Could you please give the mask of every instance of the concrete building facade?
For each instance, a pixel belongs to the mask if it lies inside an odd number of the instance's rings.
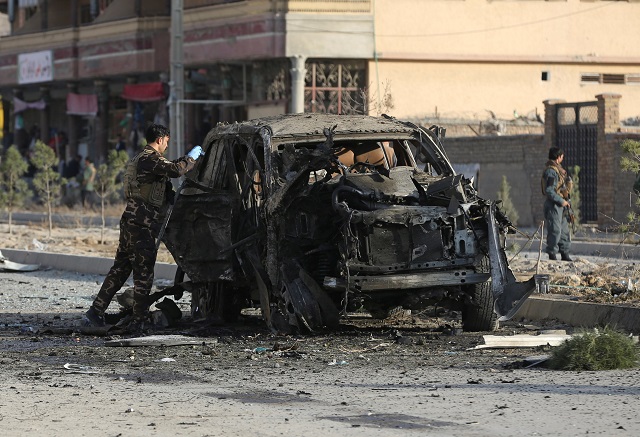
[[[619,108],[622,121],[640,117],[640,23],[640,2],[583,1],[393,0],[182,0],[183,60],[185,72],[184,97],[197,103],[185,105],[181,142],[198,144],[208,129],[217,123],[285,112],[386,113],[402,118],[459,119],[543,119],[545,100],[584,101],[598,94],[613,93],[623,96]],[[167,102],[171,89],[171,16],[177,0],[0,0],[0,11],[9,14],[12,33],[0,39],[0,91],[5,109],[5,125],[16,143],[24,143],[36,124],[41,138],[49,142],[56,131],[66,131],[68,145],[60,151],[66,159],[79,151],[101,161],[121,133],[135,149],[144,124],[154,120],[168,124]],[[28,66],[42,67],[37,75]]]

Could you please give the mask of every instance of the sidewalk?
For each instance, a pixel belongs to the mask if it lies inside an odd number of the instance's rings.
[[[88,227],[101,227],[102,223],[99,211],[90,216],[81,214],[64,214],[56,213],[52,214],[52,220],[56,227],[71,228],[79,226]],[[46,213],[34,212],[13,212],[12,219],[13,224],[45,223],[48,219]],[[118,226],[120,217],[106,216],[105,223],[107,227]],[[0,223],[8,223],[8,214],[5,212],[0,212]]]
[[[575,234],[571,244],[571,254],[586,256],[603,257],[615,259],[640,259],[640,245],[636,244],[622,243],[624,238],[621,234],[615,233],[582,233]],[[539,237],[529,241],[523,234],[517,234],[509,234],[507,240],[507,246],[515,245],[525,253],[538,253],[541,246],[542,256],[546,258],[546,246],[545,242],[546,238],[542,242],[542,246]],[[536,229],[519,229],[522,233],[532,236],[536,231]]]
[[[607,325],[630,332],[636,333],[640,332],[640,308],[575,301],[571,296],[547,294],[535,294],[530,296],[513,318],[516,321],[522,320],[531,321],[554,320],[579,328],[588,328]],[[103,258],[9,249],[2,249],[2,253],[12,261],[27,264],[36,264],[56,269],[82,273],[106,275],[113,262],[112,258]],[[155,274],[156,279],[174,280],[176,269],[176,264],[156,263]]]
[[[517,321],[523,319],[534,321],[543,320],[557,320],[562,323],[578,328],[588,328],[609,326],[613,328],[636,334],[640,333],[640,308],[616,305],[574,301],[571,296],[550,294],[535,294],[530,296],[512,319]]]
[[[113,258],[94,257],[75,255],[64,255],[66,254],[0,248],[3,255],[12,261],[24,264],[37,264],[43,267],[47,267],[55,269],[80,273],[106,275],[113,264]],[[177,267],[175,264],[163,263],[158,262],[155,266],[154,275],[155,279],[174,280]]]

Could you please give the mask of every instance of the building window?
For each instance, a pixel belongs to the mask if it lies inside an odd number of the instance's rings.
[[[622,85],[627,84],[640,84],[640,74],[623,74],[601,73],[581,73],[581,83],[586,84],[592,83],[605,84],[618,84]]]
[[[339,114],[361,114],[365,113],[366,75],[365,63],[361,61],[325,62],[318,61],[306,63],[305,92],[305,112]]]
[[[629,85],[640,85],[640,74],[627,74],[626,77],[626,83]]]
[[[549,81],[549,76],[550,76],[548,71],[543,71],[541,74],[541,80],[544,81]]]

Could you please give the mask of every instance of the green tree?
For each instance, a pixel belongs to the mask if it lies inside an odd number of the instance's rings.
[[[107,162],[102,164],[97,168],[94,185],[96,195],[101,199],[101,216],[102,220],[101,235],[101,244],[104,244],[105,216],[105,204],[110,196],[116,192],[120,187],[121,183],[117,182],[117,177],[123,170],[129,158],[126,151],[119,151],[111,150],[108,155]]]
[[[47,211],[49,231],[48,236],[51,237],[52,231],[52,211],[53,207],[60,198],[62,187],[66,182],[54,169],[58,162],[54,150],[38,139],[35,145],[35,150],[30,160],[36,169],[36,173],[33,179],[33,184],[39,196],[46,205]]]
[[[576,165],[567,169],[570,172],[573,183],[573,186],[569,193],[570,197],[571,208],[574,213],[575,221],[573,227],[576,228],[580,226],[581,220],[581,208],[580,181],[580,176],[581,166]]]
[[[23,158],[15,145],[12,145],[6,152],[0,164],[0,206],[6,207],[9,215],[9,233],[12,234],[12,215],[14,210],[24,205],[25,200],[33,194],[29,189],[27,182],[22,178],[28,170],[28,162]]]
[[[625,139],[621,144],[621,148],[623,152],[621,159],[620,164],[622,170],[631,172],[636,173],[640,172],[640,141],[628,139]]]
[[[507,180],[507,176],[503,175],[500,187],[497,193],[497,199],[501,201],[501,205],[500,207],[505,214],[507,216],[514,226],[518,223],[519,215],[511,199],[510,194],[511,187]]]
[[[640,141],[627,139],[621,143],[622,155],[620,163],[621,170],[636,173],[636,180],[633,186],[633,190],[637,195],[640,194]],[[627,223],[620,224],[620,230],[623,232],[638,232],[638,228],[640,228],[640,218],[636,211],[630,211],[627,216]],[[636,207],[640,207],[640,197],[636,199]]]

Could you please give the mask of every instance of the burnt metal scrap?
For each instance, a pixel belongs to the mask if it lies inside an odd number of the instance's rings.
[[[0,270],[12,271],[21,272],[26,272],[38,270],[40,267],[39,265],[31,264],[25,264],[19,263],[12,261],[7,258],[0,252]]]
[[[453,170],[440,140],[445,131],[435,125],[428,129],[388,117],[340,116],[321,114],[292,114],[215,127],[204,140],[205,157],[188,176],[162,238],[180,267],[176,284],[189,284],[194,315],[232,321],[244,306],[260,303],[265,321],[275,332],[308,331],[336,328],[342,314],[364,308],[375,317],[385,317],[392,308],[420,309],[433,304],[461,309],[465,330],[494,330],[499,320],[509,320],[535,287],[533,280],[517,282],[508,265],[504,249],[504,238],[511,224],[494,202],[480,198],[471,181]]]

